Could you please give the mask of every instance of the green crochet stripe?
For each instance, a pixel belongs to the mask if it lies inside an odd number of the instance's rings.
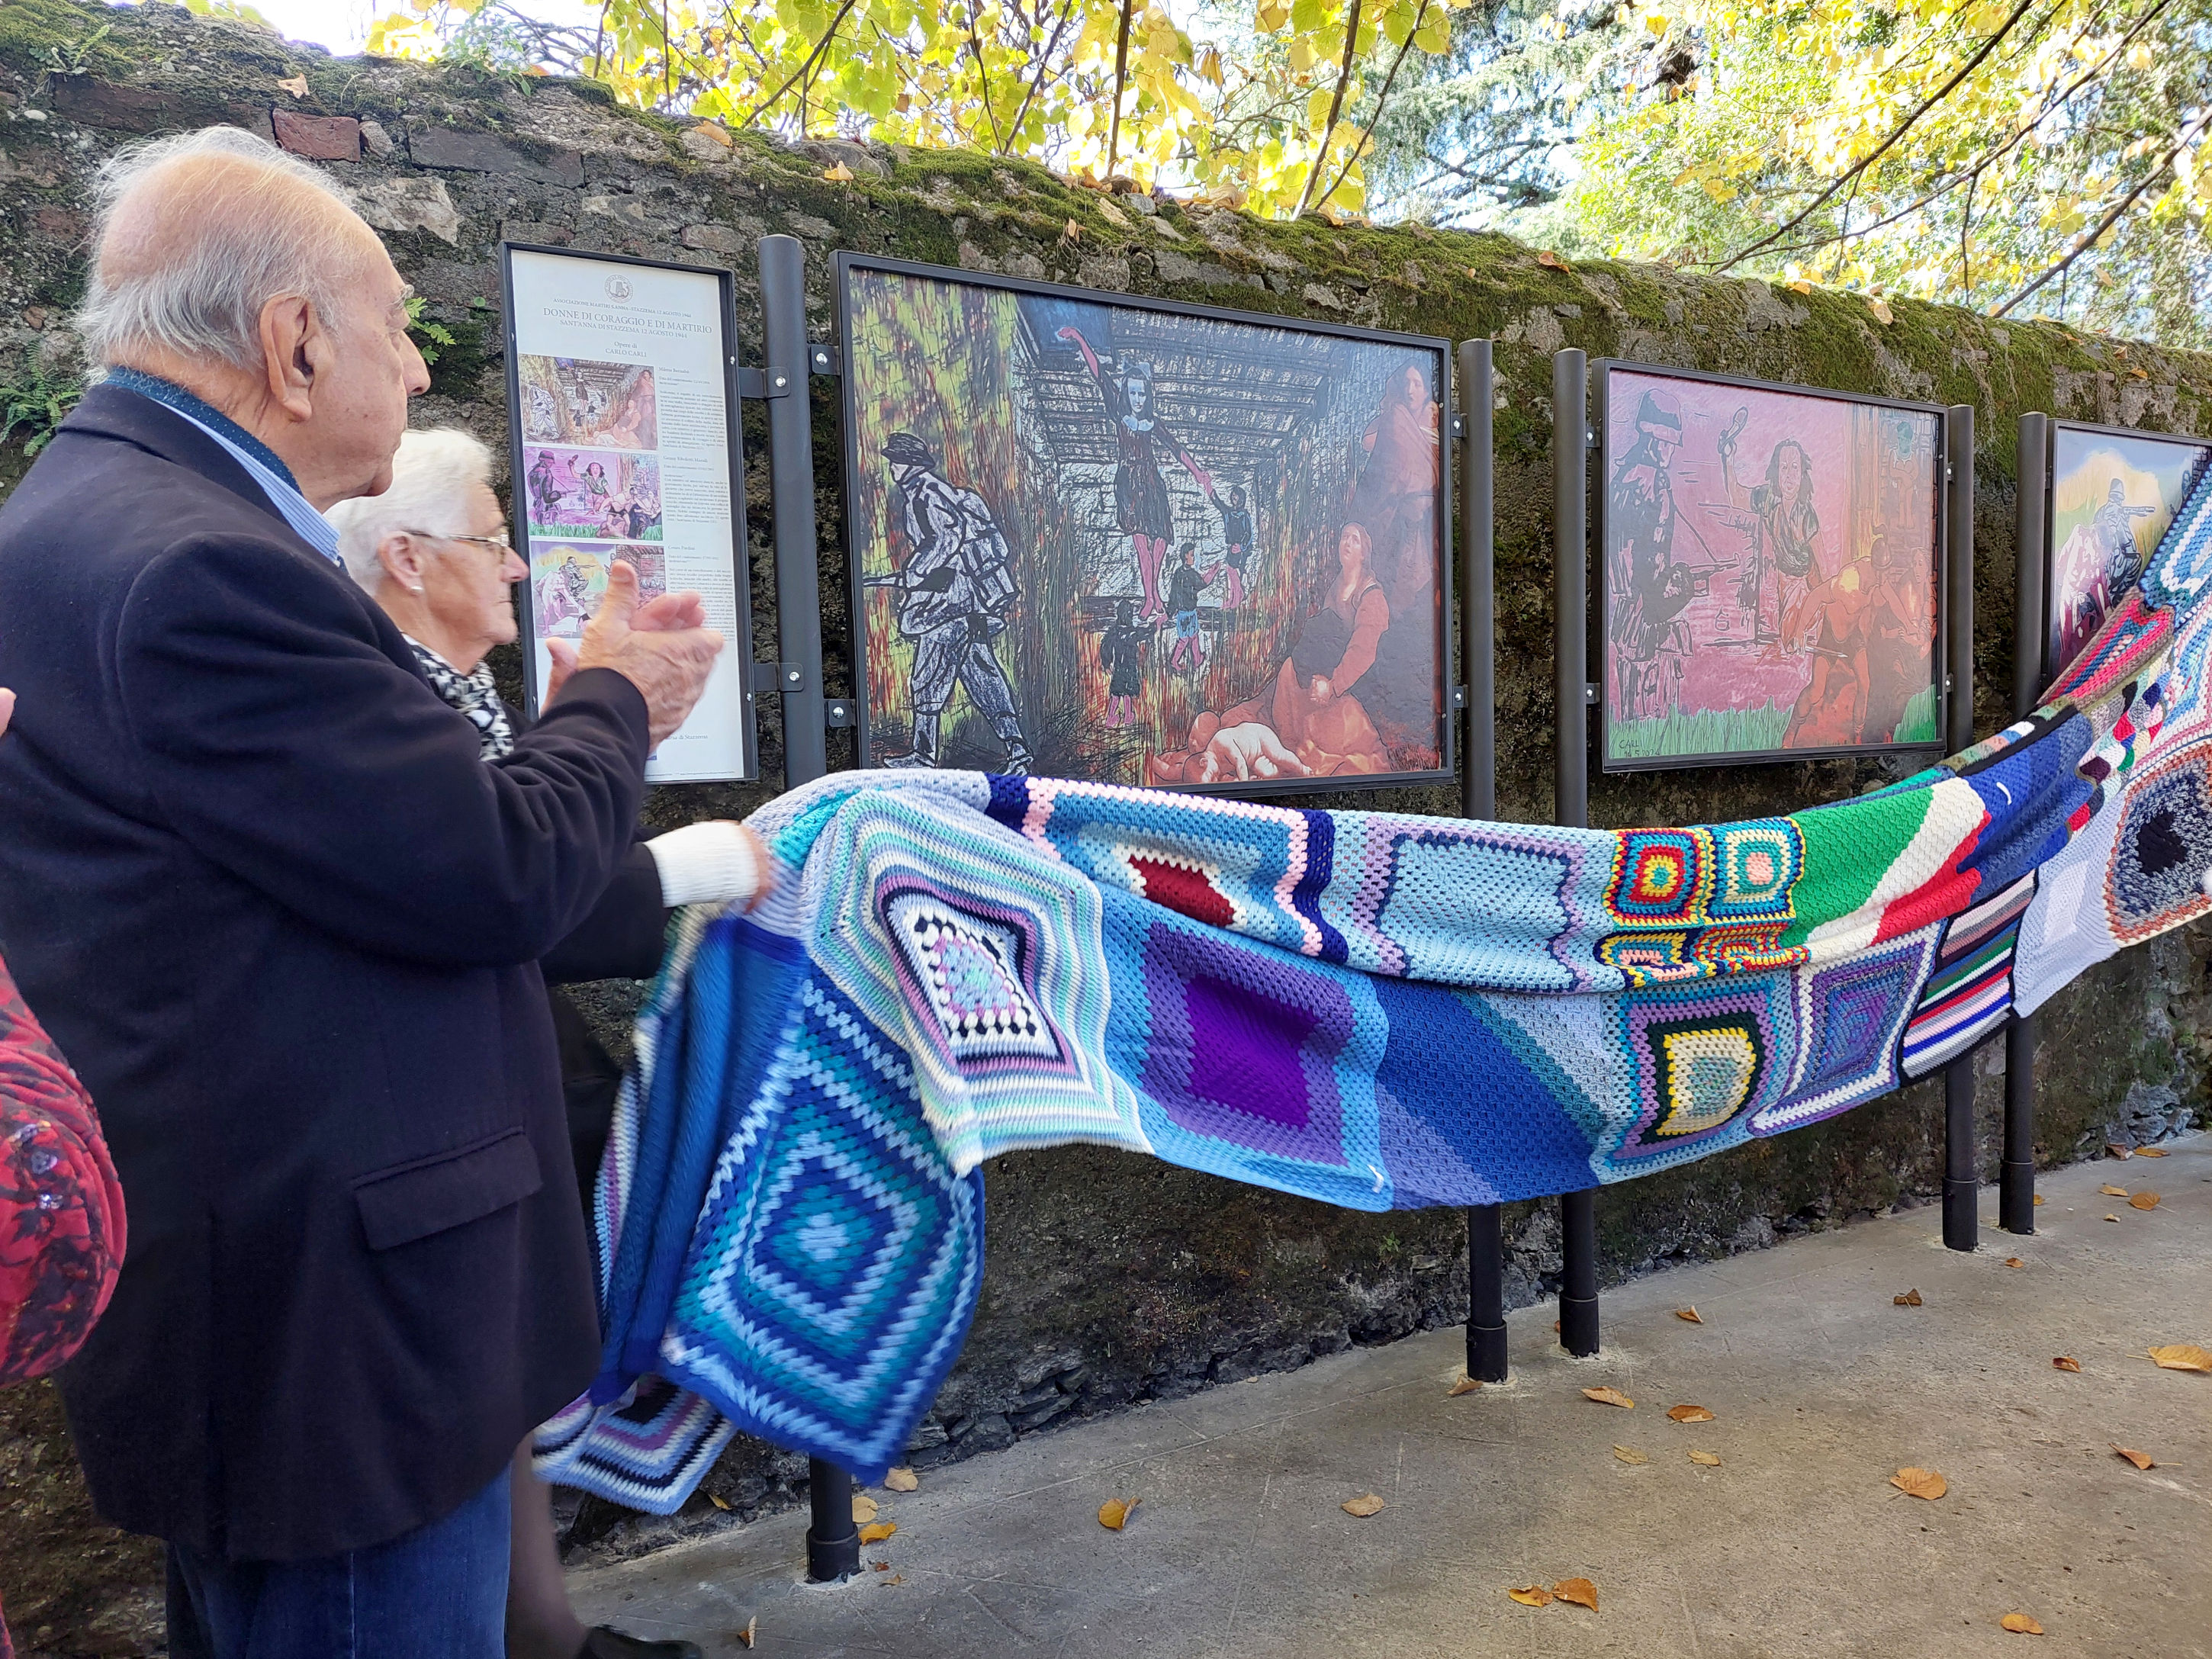
[[[1922,827],[1932,804],[1932,791],[1924,788],[1912,793],[1863,798],[1826,811],[1808,811],[1791,817],[1805,842],[1805,867],[1793,894],[1796,917],[1782,939],[1784,945],[1803,945],[1815,927],[1852,914],[1868,902],[1886,872],[1901,857]]]

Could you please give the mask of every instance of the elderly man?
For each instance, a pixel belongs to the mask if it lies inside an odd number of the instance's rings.
[[[587,1243],[576,1202],[539,957],[592,908],[630,841],[647,751],[687,714],[721,645],[691,594],[639,605],[622,585],[577,645],[544,717],[495,764],[481,762],[477,730],[431,690],[401,632],[341,568],[325,507],[382,489],[424,367],[407,336],[406,289],[377,240],[315,170],[241,131],[217,129],[148,144],[105,169],[92,279],[78,328],[108,378],[91,390],[0,512],[0,678],[24,696],[0,763],[0,930],[21,986],[100,1103],[132,1220],[130,1248],[110,1310],[63,1383],[94,1502],[109,1520],[170,1540],[171,1653],[275,1658],[490,1659],[501,1651],[509,1461],[524,1432],[585,1386],[598,1350]]]

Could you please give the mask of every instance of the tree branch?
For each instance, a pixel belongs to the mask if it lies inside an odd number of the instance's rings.
[[[827,50],[845,18],[858,0],[843,0],[823,36],[799,67],[770,94],[757,101],[738,125],[744,126],[751,125],[810,72]],[[803,118],[801,137],[805,136]]]
[[[1944,84],[1917,106],[1879,145],[1825,189],[1792,219],[1714,267],[1714,275],[1721,275],[1796,228],[1848,183],[1855,179],[1896,143],[1927,112],[1936,106],[1984,61],[2015,24],[2030,10],[2035,0],[2022,0],[2002,23]]]
[[[2078,238],[2073,248],[2057,264],[2045,271],[1991,313],[1995,317],[2004,316],[2055,277],[2067,271],[2072,264],[2100,239],[2151,185],[2165,174],[2178,155],[2212,122],[2212,111],[2209,111],[2178,139],[2156,166],[2109,210],[2098,224]]]
[[[1352,167],[1357,164],[1372,142],[1375,126],[1380,120],[1400,70],[1413,46],[1414,34],[1418,33],[1433,0],[1422,0],[1419,10],[1387,75],[1377,97],[1376,108],[1360,139],[1328,191],[1319,198],[1324,206],[1342,186]]]
[[[1304,190],[1291,218],[1299,218],[1310,203],[1322,167],[1326,163],[1328,148],[1338,120],[1355,59],[1363,0],[1348,0],[1345,46],[1339,74],[1315,160],[1307,179]]]
[[[1009,127],[1009,131],[1017,139],[1029,108],[1048,78],[1054,52],[1074,9],[1076,0],[1066,0],[1059,21],[1038,60],[1036,74],[1031,78],[1023,101]]]
[[[1118,155],[1118,134],[1121,118],[1121,105],[1126,82],[1127,49],[1132,23],[1133,0],[1122,0],[1117,40],[1113,100],[1109,126],[1109,140],[1104,174],[1109,181],[1114,177]]]

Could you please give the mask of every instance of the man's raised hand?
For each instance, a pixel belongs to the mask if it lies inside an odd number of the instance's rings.
[[[655,748],[682,725],[702,695],[709,672],[725,642],[722,634],[704,625],[703,605],[696,592],[665,593],[640,605],[637,573],[628,562],[615,560],[610,567],[608,587],[580,643],[548,641],[553,660],[545,701],[550,705],[572,673],[588,667],[608,667],[630,680],[647,701],[651,744]]]

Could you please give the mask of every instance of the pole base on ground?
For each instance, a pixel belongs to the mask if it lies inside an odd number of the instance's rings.
[[[1597,1297],[1577,1297],[1562,1295],[1559,1304],[1560,1316],[1559,1344],[1571,1354],[1579,1358],[1595,1357],[1600,1351],[1600,1304]]]
[[[1488,1383],[1503,1383],[1509,1376],[1506,1328],[1503,1324],[1493,1327],[1468,1326],[1467,1332],[1467,1374],[1471,1379]]]
[[[853,1480],[847,1472],[820,1459],[810,1459],[809,1475],[811,1525],[806,1535],[809,1581],[816,1583],[836,1583],[854,1577],[860,1571],[860,1540],[852,1511]]]
[[[1976,1180],[1946,1177],[1943,1192],[1943,1243],[1950,1249],[1971,1252],[1977,1248],[1978,1224],[1978,1183]]]
[[[2036,1168],[2033,1163],[2007,1160],[2001,1165],[2000,1206],[2000,1224],[2003,1231],[2027,1237],[2035,1232],[2033,1211]]]

